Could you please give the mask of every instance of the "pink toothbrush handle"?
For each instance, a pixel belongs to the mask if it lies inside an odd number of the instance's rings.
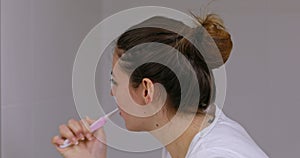
[[[104,117],[102,117],[93,123],[90,127],[91,132],[93,132],[98,129],[105,125],[106,121],[107,123],[107,119],[104,115]]]

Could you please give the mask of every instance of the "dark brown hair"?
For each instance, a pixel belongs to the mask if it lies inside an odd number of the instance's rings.
[[[212,74],[212,69],[217,68],[227,61],[232,48],[232,43],[230,35],[226,30],[220,17],[214,14],[209,14],[204,19],[194,16],[198,23],[198,27],[192,28],[179,21],[163,17],[153,17],[131,28],[121,35],[117,41],[118,55],[120,57],[129,50],[140,44],[152,42],[161,43],[173,47],[184,55],[188,60],[194,69],[196,73],[198,81],[200,93],[200,99],[197,106],[199,111],[204,111],[211,103],[214,99],[215,93],[214,86],[214,82]],[[181,89],[179,81],[174,72],[170,70],[167,66],[157,63],[150,62],[142,65],[135,69],[130,77],[130,83],[135,89],[139,86],[143,78],[148,78],[154,83],[158,82],[164,86],[168,95],[168,100],[176,111],[179,106],[181,94]],[[187,34],[191,37],[195,37],[195,41],[190,41],[179,33],[166,29],[155,27],[143,27],[145,24],[154,23],[178,30]],[[213,51],[200,52],[192,43],[195,42],[201,43],[202,46],[211,45],[216,45],[219,51]],[[213,40],[211,43],[205,40],[205,33],[198,33],[204,31],[200,29],[204,27]],[[214,61],[219,54],[223,57],[221,62]],[[208,59],[204,59],[202,53],[208,54]],[[126,58],[129,62],[130,59]]]

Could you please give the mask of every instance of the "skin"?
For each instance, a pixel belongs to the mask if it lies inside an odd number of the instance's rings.
[[[83,158],[81,157],[90,158],[106,158],[105,134],[102,128],[95,132],[93,136],[86,127],[89,127],[84,125],[85,121],[88,125],[92,124],[94,120],[88,119],[77,121],[71,118],[66,125],[60,125],[59,130],[60,136],[53,136],[52,142],[61,155],[66,158]],[[113,75],[112,80],[113,84],[111,90],[111,95],[117,98],[118,106],[120,110],[120,116],[124,119],[127,129],[131,131],[151,131],[159,128],[169,122],[171,118],[175,115],[176,111],[166,104],[157,112],[153,115],[148,117],[138,117],[127,112],[125,109],[131,106],[127,106],[131,102],[127,102],[128,98],[122,98],[124,90],[124,86],[128,86],[126,81],[124,83],[124,78],[128,79],[128,75],[127,75],[119,69],[116,69],[115,66],[119,58],[117,54],[120,50],[116,49],[113,56]],[[205,116],[199,114],[194,117],[190,125],[176,140],[165,146],[166,148],[173,158],[185,158],[189,145],[196,134],[201,130],[207,126],[201,123],[206,120]],[[135,103],[142,107],[145,106],[153,106],[153,108],[159,108],[154,105],[150,105],[153,100],[153,96],[155,91],[153,87],[154,85],[150,79],[144,78],[141,84],[136,88],[129,87],[129,92],[132,99]],[[64,138],[71,139],[74,145],[78,141],[78,145],[71,146],[65,149],[58,148],[59,144],[63,144]],[[159,136],[153,135],[164,144],[163,139],[163,134]],[[100,138],[101,141],[97,140]]]
[[[83,158],[81,157],[90,158],[105,158],[106,156],[105,134],[102,128],[98,130],[92,134],[87,127],[93,123],[95,121],[88,118],[82,120],[78,121],[73,119],[70,119],[67,124],[63,124],[59,126],[59,131],[60,135],[54,136],[52,139],[52,143],[55,147],[58,152],[65,158]],[[65,138],[66,139],[72,140],[72,144],[74,144],[74,145],[63,149],[59,148],[59,145],[63,144]],[[98,140],[100,137],[100,141]],[[95,138],[97,137],[98,139]]]

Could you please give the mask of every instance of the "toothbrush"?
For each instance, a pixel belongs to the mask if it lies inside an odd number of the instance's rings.
[[[118,108],[116,108],[116,109],[105,115],[106,116],[101,117],[97,120],[91,125],[90,126],[91,133],[92,133],[103,126],[104,126],[108,119],[111,115],[118,111]],[[72,144],[69,139],[67,139],[63,142],[65,143],[59,146],[61,148],[65,148],[71,146],[69,145],[73,145]]]

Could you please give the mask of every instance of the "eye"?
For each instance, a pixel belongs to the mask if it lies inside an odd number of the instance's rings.
[[[110,81],[112,85],[117,85],[117,82],[112,78],[110,78]]]
[[[118,85],[117,84],[117,83],[113,78],[113,72],[111,71],[110,79],[111,87],[114,86]]]

